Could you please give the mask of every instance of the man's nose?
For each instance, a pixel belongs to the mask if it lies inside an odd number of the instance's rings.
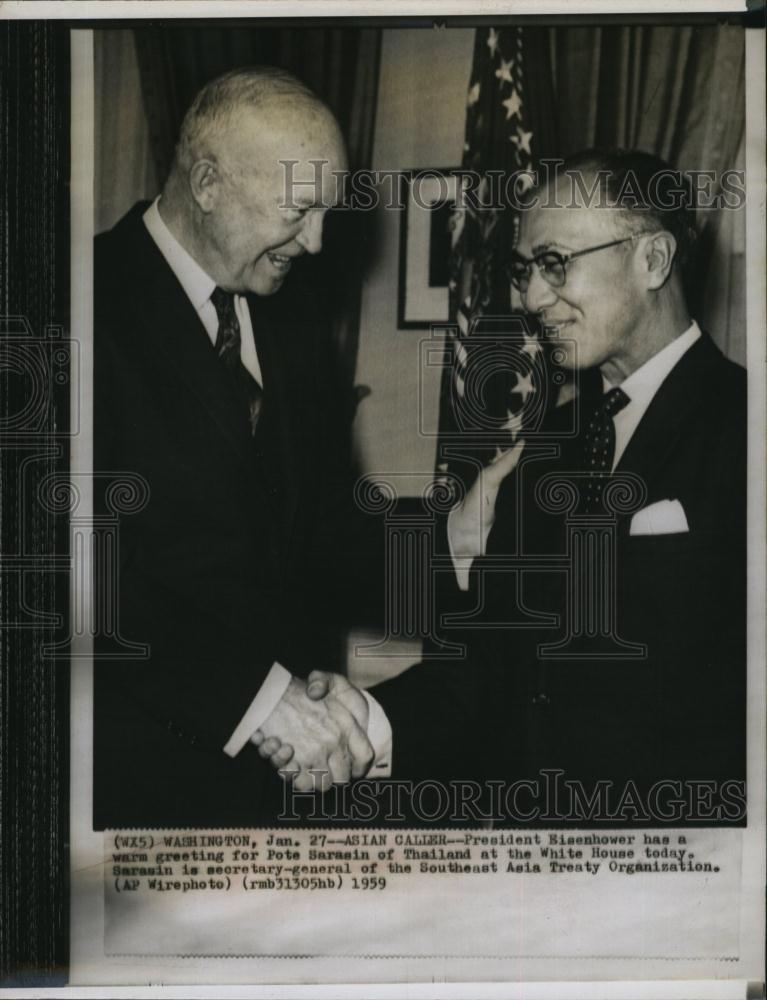
[[[296,238],[300,245],[305,249],[307,253],[314,254],[319,253],[322,247],[322,233],[324,217],[324,213],[317,211],[311,211],[306,214],[301,230]]]
[[[547,282],[543,279],[537,266],[531,265],[528,286],[522,297],[524,308],[531,313],[538,313],[554,304],[557,300],[556,290]]]

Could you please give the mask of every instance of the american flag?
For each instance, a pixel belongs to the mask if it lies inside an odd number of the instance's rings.
[[[531,419],[537,419],[542,403],[543,353],[534,328],[515,309],[504,267],[516,238],[519,216],[509,205],[510,178],[517,177],[518,191],[530,186],[536,157],[542,154],[537,134],[549,131],[553,115],[540,114],[548,107],[553,111],[552,90],[544,29],[516,27],[477,28],[472,71],[467,91],[465,139],[462,168],[481,178],[477,188],[478,208],[467,201],[454,212],[450,288],[452,325],[448,327],[442,383],[437,473],[445,481],[449,472],[469,486],[481,465],[512,444]],[[528,71],[531,54],[535,52],[535,70]],[[543,147],[547,152],[551,141],[547,133]],[[531,87],[538,89],[534,99],[529,92]]]

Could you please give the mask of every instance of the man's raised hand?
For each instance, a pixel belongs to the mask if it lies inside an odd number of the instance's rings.
[[[454,557],[472,560],[484,554],[485,541],[495,520],[495,503],[501,483],[516,467],[521,457],[525,444],[525,440],[519,440],[512,448],[498,454],[486,467],[482,468],[462,503],[451,512],[449,522],[449,534]]]

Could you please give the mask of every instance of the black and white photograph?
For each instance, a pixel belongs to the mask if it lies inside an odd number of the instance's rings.
[[[764,977],[765,695],[765,254],[764,10],[585,11],[390,12],[368,17],[216,9],[105,13],[103,3],[44,17],[19,3],[3,25],[16,126],[5,129],[4,227],[21,279],[3,283],[3,503],[10,534],[3,566],[3,646],[11,666],[2,750],[17,856],[39,866],[42,829],[58,861],[35,877],[29,911],[60,929],[22,947],[24,918],[10,906],[7,987],[377,984],[515,985],[529,996],[603,996],[608,982],[634,984],[619,996],[748,997]],[[19,195],[24,162],[39,170],[38,188]]]
[[[500,780],[514,823],[539,809],[517,782],[560,769],[600,822],[617,820],[746,822],[746,485],[744,31],[737,25],[559,28],[538,24],[468,29],[272,28],[186,25],[93,31],[97,236],[94,246],[94,499],[99,517],[115,518],[114,554],[99,577],[95,683],[94,814],[95,828],[260,825],[279,816],[286,777],[298,793],[385,772],[393,778]],[[382,273],[385,227],[406,224],[404,284],[418,268],[428,289],[430,218],[440,205],[460,218],[450,266],[455,324],[443,334],[446,362],[420,383],[402,332],[369,304]],[[405,175],[406,211],[401,208],[388,116],[406,156],[428,108],[432,108],[423,147],[451,137],[462,168],[460,205],[444,174]],[[394,681],[385,648],[354,640],[361,627],[411,645]],[[351,645],[366,668],[367,700],[346,653]],[[717,786],[684,807],[693,781]],[[439,822],[485,819],[468,808]],[[590,115],[576,123],[574,111],[591,94]],[[391,385],[409,386],[409,408]]]

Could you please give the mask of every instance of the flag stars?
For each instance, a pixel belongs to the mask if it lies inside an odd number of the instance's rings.
[[[480,93],[480,84],[477,80],[470,88],[467,95],[467,107],[472,107],[479,101]]]
[[[529,373],[523,376],[519,373],[515,373],[516,377],[516,382],[513,391],[522,395],[524,401],[526,401],[528,396],[535,392],[536,390],[532,382],[532,375]]]
[[[495,56],[498,49],[499,39],[498,32],[493,28],[490,27],[486,43],[490,51],[491,56]]]
[[[525,333],[523,334],[524,342],[520,353],[525,354],[533,358],[543,350],[536,336]]]
[[[506,119],[507,121],[515,115],[521,118],[521,99],[516,89],[513,89],[509,98],[501,102],[502,106],[506,108]],[[518,133],[521,131],[518,127]],[[496,71],[497,76],[499,71]],[[514,141],[513,136],[511,141]]]
[[[533,135],[532,131],[526,131],[517,125],[516,135],[510,136],[510,141],[515,144],[520,152],[524,152],[531,156],[531,150],[530,141]]]
[[[514,64],[513,58],[507,61],[501,58],[501,63],[499,68],[495,70],[495,77],[499,79],[502,83],[507,82],[511,84],[513,80],[511,71]]]

